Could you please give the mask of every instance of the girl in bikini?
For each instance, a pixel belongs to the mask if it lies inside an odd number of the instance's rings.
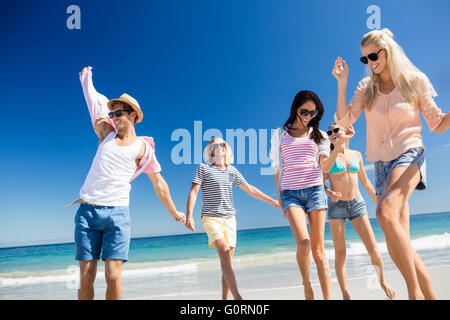
[[[328,128],[328,134],[331,144],[331,149],[338,153],[335,161],[331,169],[324,176],[329,180],[331,185],[331,189],[325,188],[328,198],[328,209],[327,213],[335,249],[335,270],[344,300],[349,300],[350,297],[347,286],[347,277],[345,265],[346,255],[345,230],[346,219],[350,220],[364,244],[371,259],[372,266],[374,266],[378,276],[380,285],[389,299],[393,299],[395,295],[395,291],[385,282],[384,278],[382,257],[377,247],[375,236],[368,218],[366,204],[360,193],[358,183],[358,177],[372,199],[376,202],[376,198],[375,191],[364,169],[361,153],[355,150],[349,149],[349,140],[354,134],[354,130],[352,126],[346,129],[334,124]],[[345,132],[348,138],[338,139]]]

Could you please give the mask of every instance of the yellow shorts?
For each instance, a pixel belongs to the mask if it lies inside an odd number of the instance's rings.
[[[208,246],[212,248],[214,245],[214,241],[224,238],[227,242],[230,247],[236,247],[236,221],[235,216],[228,218],[216,217],[206,216],[202,216],[202,225],[208,236]]]

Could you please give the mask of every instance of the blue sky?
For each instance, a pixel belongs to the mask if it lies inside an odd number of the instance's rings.
[[[73,1],[17,1],[0,2],[0,84],[3,106],[1,156],[2,179],[0,185],[0,246],[73,240],[73,218],[77,208],[64,209],[64,205],[76,198],[96,152],[97,138],[92,129],[77,74],[86,65],[93,65],[93,79],[97,90],[111,99],[127,92],[138,100],[144,112],[144,121],[136,127],[137,135],[154,136],[158,158],[178,209],[184,211],[193,173],[197,164],[173,164],[170,154],[178,141],[171,141],[171,134],[180,127],[194,135],[194,121],[202,121],[203,132],[214,127],[224,133],[229,129],[269,130],[281,126],[288,116],[292,99],[300,89],[314,90],[321,98],[326,111],[320,125],[324,131],[332,121],[336,98],[336,81],[330,74],[335,58],[342,55],[350,66],[348,101],[365,70],[360,61],[359,41],[367,31],[368,5],[378,5],[381,10],[381,27],[389,27],[412,61],[429,76],[439,95],[435,100],[444,113],[449,110],[450,98],[449,59],[450,3],[446,1],[347,1],[338,3],[329,1]],[[426,147],[428,190],[413,193],[410,203],[412,213],[450,211],[448,196],[450,145],[449,133],[442,135],[431,133],[424,120],[423,136]],[[142,174],[131,186],[132,237],[188,233],[184,225],[173,222],[156,196],[148,178]],[[234,194],[239,229],[288,225],[281,212],[237,189]],[[249,164],[248,151],[245,163],[235,165],[248,181],[274,198],[276,194],[273,176],[259,174],[263,163]],[[81,8],[81,30],[70,30],[66,27],[67,7],[74,4]],[[365,120],[363,116],[354,124],[358,134],[351,141],[352,148],[365,152]],[[194,214],[200,232],[201,193]],[[372,218],[375,213],[375,207],[361,186]],[[373,171],[369,171],[369,177],[374,184]]]

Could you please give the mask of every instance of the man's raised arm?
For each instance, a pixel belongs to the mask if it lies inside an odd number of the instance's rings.
[[[96,91],[93,85],[92,76],[92,67],[90,66],[88,67],[84,67],[83,70],[79,73],[80,81],[82,86],[83,92],[88,108],[91,119],[92,124],[97,135],[100,139],[100,143],[110,132],[115,131],[112,123],[108,117],[108,109],[107,104],[109,100],[105,96],[101,94]]]

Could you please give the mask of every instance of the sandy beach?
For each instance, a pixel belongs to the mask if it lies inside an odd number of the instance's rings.
[[[250,290],[241,289],[241,293],[245,300],[304,300],[303,286],[293,286],[292,287]],[[386,300],[386,296],[381,288],[374,288],[373,279],[364,278],[358,279],[349,279],[348,284],[349,292],[352,299],[357,300]],[[450,300],[450,266],[437,267],[429,268],[431,278],[434,289],[439,300]],[[397,291],[396,300],[407,300],[408,297],[405,283],[400,273],[386,276],[386,281]],[[220,292],[212,292],[203,294],[171,296],[170,300],[201,300],[220,299]],[[332,283],[332,300],[341,300],[342,298],[338,283],[335,279]],[[318,283],[313,283],[313,288],[317,299],[322,299],[320,287]]]

